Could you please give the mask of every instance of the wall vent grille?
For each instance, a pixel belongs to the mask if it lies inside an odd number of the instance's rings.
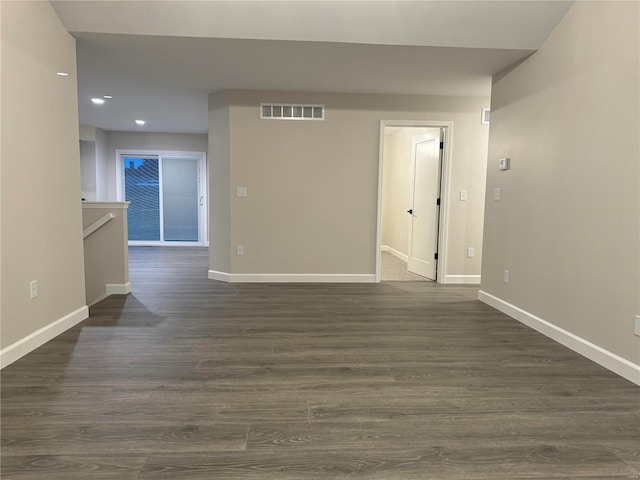
[[[282,104],[260,103],[260,115],[261,119],[294,120],[324,120],[325,110],[323,105],[293,104]]]

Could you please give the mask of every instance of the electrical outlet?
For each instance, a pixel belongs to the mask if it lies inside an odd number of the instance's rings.
[[[509,272],[508,270],[504,270],[503,273],[503,279],[504,283],[509,283]]]
[[[510,158],[500,158],[499,161],[499,170],[503,171],[511,169],[510,168]]]
[[[493,197],[494,201],[500,201],[501,199],[501,188],[494,188],[494,193]]]
[[[640,336],[640,315],[637,315],[635,318],[634,333],[635,335]]]
[[[247,187],[238,186],[236,191],[237,197],[247,197],[248,192],[247,191]]]
[[[244,255],[244,246],[242,245],[237,245],[237,255],[240,256]]]
[[[34,298],[38,297],[38,287],[37,280],[34,280],[30,282],[30,298],[32,299],[36,299]]]
[[[473,258],[475,255],[475,251],[474,247],[467,247],[467,257],[469,258]]]

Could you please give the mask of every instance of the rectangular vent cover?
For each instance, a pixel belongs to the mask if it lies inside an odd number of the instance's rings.
[[[271,104],[261,103],[260,105],[261,119],[298,120],[324,120],[324,105],[281,104]]]

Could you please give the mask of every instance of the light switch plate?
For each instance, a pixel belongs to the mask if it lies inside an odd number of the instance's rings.
[[[237,188],[237,197],[247,197],[247,187],[243,187],[239,186]]]
[[[500,158],[499,161],[499,170],[503,171],[511,169],[510,168],[510,158]]]
[[[467,191],[465,190],[461,190],[460,193],[460,201],[466,201],[467,199]]]

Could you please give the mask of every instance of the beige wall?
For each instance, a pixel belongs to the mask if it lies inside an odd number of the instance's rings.
[[[209,212],[210,268],[220,272],[231,272],[231,215],[230,210],[231,200],[230,125],[228,100],[226,94],[222,92],[209,97],[209,154],[208,158],[209,168]],[[215,218],[215,223],[211,220]]]
[[[65,30],[48,2],[0,2],[1,16],[1,91],[2,225],[1,255],[2,259],[1,346],[5,348],[59,319],[78,311],[85,305],[82,235],[79,144],[76,83],[75,41]],[[32,301],[29,295],[30,280],[38,280],[39,296]],[[60,77],[55,73],[62,70],[69,72],[69,77]]]
[[[470,198],[466,205],[451,204],[449,257],[448,274],[466,274],[465,247],[473,235],[477,246],[481,241],[484,197],[480,185],[475,189],[468,184],[475,171],[483,188],[486,164],[487,128],[480,123],[481,108],[489,103],[487,98],[327,94],[241,91],[230,91],[210,97],[210,142],[212,198],[211,228],[212,232],[211,269],[231,273],[308,274],[375,274],[380,120],[425,120],[453,122],[452,192],[467,188]],[[326,121],[260,120],[259,102],[282,102],[324,104],[326,108]],[[230,183],[223,186],[228,192],[216,192],[216,185],[226,173],[229,169]],[[226,210],[226,202],[230,202],[230,217],[215,215],[216,202]],[[248,187],[248,198],[235,197],[236,186]],[[237,244],[245,245],[245,256],[236,256],[235,250]],[[229,129],[227,146],[224,132],[215,131],[221,127]],[[230,237],[216,242],[216,231]]]
[[[111,204],[84,202],[82,212],[84,230],[109,213],[113,214],[114,218],[90,235],[84,239],[84,252],[86,299],[87,305],[93,305],[107,295],[107,285],[112,285],[124,287],[129,283],[127,227],[127,204],[123,202]]]
[[[493,87],[482,278],[482,289],[493,295],[630,361],[640,364],[640,338],[633,335],[634,316],[640,313],[639,226],[639,115],[639,4],[635,2],[576,2],[539,51],[510,72],[495,78]],[[511,157],[511,171],[499,172],[497,168],[498,157]],[[502,188],[502,201],[493,201],[493,189]],[[503,269],[511,271],[509,284],[503,283]]]
[[[108,166],[107,143],[107,135],[106,131],[93,126],[80,125],[80,162],[82,198],[88,201],[105,201],[108,197]]]
[[[109,198],[108,189],[108,166],[109,154],[107,142],[107,132],[99,128],[95,128],[95,150],[96,172],[96,201],[105,201]]]
[[[80,140],[79,144],[80,156],[81,186],[81,195],[84,200],[89,201],[96,201],[96,141]]]
[[[106,197],[100,200],[116,201],[116,150],[142,150],[207,152],[208,148],[207,134],[165,133],[127,132],[106,131],[106,167],[101,171],[106,171],[108,176]]]

